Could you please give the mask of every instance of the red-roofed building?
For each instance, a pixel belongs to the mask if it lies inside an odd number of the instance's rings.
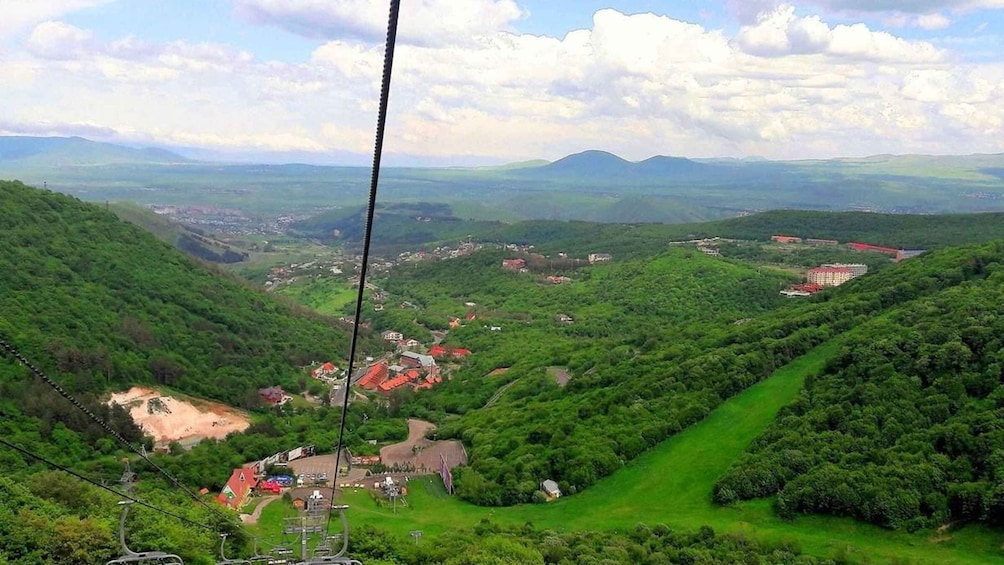
[[[473,312],[469,312],[465,317],[467,321],[472,321],[476,319],[476,314]]]
[[[311,375],[316,378],[318,377],[330,375],[337,371],[337,367],[333,363],[327,362],[320,367],[312,371]]]
[[[794,243],[801,243],[802,241],[801,237],[782,235],[775,235],[771,237],[771,240],[775,242],[787,244]]]
[[[253,489],[257,486],[258,482],[253,468],[239,468],[234,470],[217,499],[221,503],[235,510],[238,509],[245,504]]]
[[[462,348],[450,348],[439,345],[436,345],[430,349],[428,354],[433,357],[438,359],[447,357],[462,358],[471,355],[472,351]]]
[[[847,244],[847,248],[854,251],[865,252],[874,252],[886,254],[895,257],[900,253],[898,249],[856,242],[851,242]]]
[[[259,388],[259,393],[263,400],[272,405],[281,405],[287,400],[287,396],[281,387],[276,386],[260,389]]]
[[[421,379],[421,372],[415,369],[411,369],[392,379],[386,381],[379,385],[378,390],[382,393],[387,394],[393,390],[412,382]]]
[[[386,361],[382,361],[369,368],[367,372],[358,383],[359,386],[368,390],[376,390],[380,385],[386,381],[389,375],[389,366]]]
[[[807,292],[813,294],[822,290],[824,286],[817,284],[802,284],[798,285],[791,285],[789,288],[793,290],[797,290]]]

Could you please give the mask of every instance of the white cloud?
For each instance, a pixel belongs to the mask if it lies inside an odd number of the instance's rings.
[[[770,157],[809,157],[888,152],[1004,152],[1004,111],[997,102],[1004,97],[1004,64],[958,64],[949,52],[861,25],[833,25],[816,16],[798,16],[791,7],[779,7],[732,35],[662,16],[597,11],[590,28],[572,32],[561,38],[517,34],[490,29],[460,45],[448,41],[400,45],[395,63],[387,142],[388,152],[431,156],[490,155],[508,159],[559,156],[586,148],[604,148],[638,159],[657,153],[693,156],[758,154]],[[103,43],[84,30],[49,21],[37,26],[18,57],[0,59],[0,76],[24,77],[5,86],[0,124],[79,124],[111,138],[225,148],[370,152],[383,53],[382,44],[343,37],[320,44],[308,60],[298,64],[259,60],[249,53],[218,44],[150,43],[131,37]],[[41,87],[58,81],[60,89]]]
[[[239,14],[252,22],[273,25],[307,37],[334,40],[357,39],[372,41],[382,40],[386,33],[388,14],[387,2],[383,0],[234,0]],[[402,42],[426,45],[460,44],[469,43],[472,38],[507,29],[511,23],[525,15],[514,0],[411,0],[402,3],[398,37]]]
[[[817,16],[798,17],[793,6],[782,5],[771,11],[760,15],[755,24],[742,26],[735,39],[735,44],[746,53],[763,56],[782,56],[802,54],[820,54],[836,57],[875,61],[895,61],[905,63],[927,63],[939,61],[943,54],[930,43],[901,39],[887,32],[870,30],[865,24],[839,25],[831,28]]]
[[[60,22],[48,21],[40,24],[33,30],[26,43],[28,50],[34,55],[49,59],[77,59],[86,54],[93,40],[93,33]]]
[[[51,20],[70,13],[107,3],[114,0],[0,0],[0,37],[13,34],[40,22]]]
[[[940,13],[934,12],[936,13],[924,14],[916,17],[916,23],[917,27],[928,30],[944,29],[951,25],[951,20],[947,17]]]

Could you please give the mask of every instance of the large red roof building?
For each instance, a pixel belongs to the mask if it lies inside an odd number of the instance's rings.
[[[389,365],[385,360],[371,366],[363,377],[358,383],[360,387],[369,390],[376,390],[389,376]]]

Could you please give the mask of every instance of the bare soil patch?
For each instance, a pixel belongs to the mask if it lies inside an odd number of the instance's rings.
[[[554,378],[559,387],[564,387],[571,380],[571,375],[566,367],[552,366],[547,368],[547,373]]]
[[[383,447],[380,452],[381,461],[385,466],[401,465],[412,465],[417,472],[438,472],[440,465],[440,455],[446,455],[448,466],[452,468],[467,463],[467,455],[461,443],[455,440],[437,441],[432,441],[425,438],[425,434],[436,427],[432,423],[415,419],[408,419],[409,435],[407,441]]]
[[[117,403],[127,409],[135,422],[139,425],[160,444],[177,441],[185,445],[192,445],[202,439],[209,438],[222,439],[231,433],[243,431],[249,427],[250,421],[247,415],[234,408],[222,404],[199,400],[195,402],[162,395],[159,391],[141,387],[135,387],[126,392],[112,394],[108,404]]]

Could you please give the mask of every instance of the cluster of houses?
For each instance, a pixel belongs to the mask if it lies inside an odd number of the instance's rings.
[[[397,364],[391,365],[386,359],[368,367],[358,384],[361,388],[385,394],[389,394],[394,390],[407,386],[415,390],[429,389],[442,381],[435,359],[430,355],[407,351],[402,353]]]
[[[404,349],[412,349],[420,347],[422,344],[418,340],[411,338],[407,338],[400,332],[389,330],[381,334],[382,338],[385,340],[393,343]]]

